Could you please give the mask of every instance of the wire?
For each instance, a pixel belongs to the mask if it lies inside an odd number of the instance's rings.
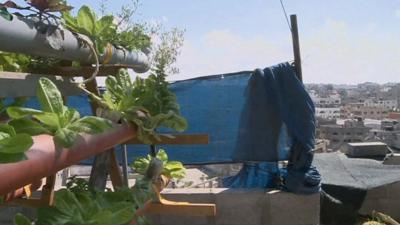
[[[86,36],[78,34],[78,36],[81,41],[85,42],[88,47],[89,47],[91,51],[93,56],[94,56],[95,64],[95,69],[91,76],[89,78],[85,79],[81,82],[72,82],[80,85],[85,84],[95,79],[99,71],[99,69],[100,65],[98,56],[93,44]]]
[[[292,32],[292,30],[288,17],[283,3],[282,0],[280,0],[281,6],[285,17],[290,31]]]

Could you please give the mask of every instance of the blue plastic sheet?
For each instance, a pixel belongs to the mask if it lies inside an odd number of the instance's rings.
[[[185,133],[205,133],[210,136],[210,145],[181,145],[157,146],[166,149],[171,160],[178,160],[188,164],[206,164],[217,163],[246,162],[241,172],[236,176],[225,180],[225,185],[233,187],[275,187],[280,178],[284,179],[284,189],[299,193],[312,193],[319,190],[320,177],[318,172],[311,164],[313,155],[311,151],[314,147],[315,130],[314,105],[301,82],[297,79],[293,67],[286,62],[263,70],[248,71],[210,76],[181,81],[171,84],[171,89],[176,95],[181,108],[182,115],[187,118],[189,126]],[[90,115],[91,111],[85,95],[69,97],[69,105],[77,108],[82,115]],[[128,155],[128,161],[133,161],[136,157],[148,154],[150,147],[142,145],[130,145]],[[288,170],[278,168],[277,160],[289,160]],[[34,99],[28,105],[37,106]],[[89,159],[84,163],[90,163]]]

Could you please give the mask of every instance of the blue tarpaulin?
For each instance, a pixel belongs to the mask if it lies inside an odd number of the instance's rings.
[[[210,145],[180,145],[158,146],[167,150],[170,159],[182,161],[187,164],[202,164],[240,162],[246,162],[244,168],[237,176],[225,180],[226,186],[239,187],[271,187],[276,186],[274,180],[278,179],[282,172],[277,166],[277,161],[290,159],[288,169],[283,172],[287,183],[286,188],[293,191],[303,193],[319,191],[319,173],[311,166],[315,129],[314,106],[303,85],[297,78],[293,67],[286,62],[275,66],[259,70],[209,76],[176,82],[171,84],[171,89],[176,95],[181,108],[181,113],[188,121],[189,126],[185,133],[205,133],[210,136]],[[84,115],[92,114],[85,96],[76,96],[69,99],[69,105],[76,107]],[[136,157],[148,154],[150,147],[142,145],[130,145],[128,155],[128,161],[133,161]],[[264,164],[254,163],[256,161]]]

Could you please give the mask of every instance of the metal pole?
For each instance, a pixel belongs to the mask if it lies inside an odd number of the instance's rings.
[[[293,44],[294,60],[295,67],[296,73],[297,76],[300,81],[303,81],[302,76],[301,60],[300,51],[299,37],[298,33],[297,16],[295,15],[290,15],[291,26],[292,40]]]

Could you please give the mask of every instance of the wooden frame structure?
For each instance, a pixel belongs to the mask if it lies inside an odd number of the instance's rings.
[[[0,97],[30,97],[35,95],[35,86],[40,76],[46,76],[56,83],[63,95],[64,100],[68,102],[68,96],[79,94],[82,92],[66,79],[62,77],[68,77],[80,75],[84,78],[89,77],[94,69],[93,67],[85,67],[78,69],[71,67],[61,67],[46,71],[38,71],[35,73],[26,73],[0,72],[0,79],[8,81],[0,83]],[[119,164],[113,148],[96,155],[90,177],[89,184],[97,188],[104,189],[109,174],[114,188],[123,186],[125,184]],[[215,215],[215,204],[195,204],[184,202],[174,202],[163,199],[158,192],[159,200],[155,202],[149,202],[146,206],[145,213],[169,213],[174,212],[183,213],[187,215],[199,216],[204,215],[211,216]],[[37,207],[43,205],[52,205],[54,201],[54,187],[56,176],[54,174],[46,177],[46,184],[43,186],[40,198],[29,198],[30,194],[36,188],[31,189],[32,185],[28,185],[22,188],[18,191],[19,195],[25,194],[28,198],[19,198],[14,190],[9,199],[10,203],[32,207]],[[175,138],[171,139],[163,136],[160,141],[155,141],[156,144],[209,144],[209,139],[207,134],[197,134],[193,135],[183,134],[174,134]],[[127,67],[122,65],[110,66],[112,65],[100,66],[99,76],[115,75],[119,69]],[[98,95],[100,94],[98,88],[96,80],[91,80],[86,86],[88,90]],[[133,139],[124,142],[124,144],[143,144],[133,136]],[[92,111],[95,113],[98,106],[93,102],[91,102]],[[57,76],[51,75],[56,73]],[[15,88],[17,86],[23,88]]]

